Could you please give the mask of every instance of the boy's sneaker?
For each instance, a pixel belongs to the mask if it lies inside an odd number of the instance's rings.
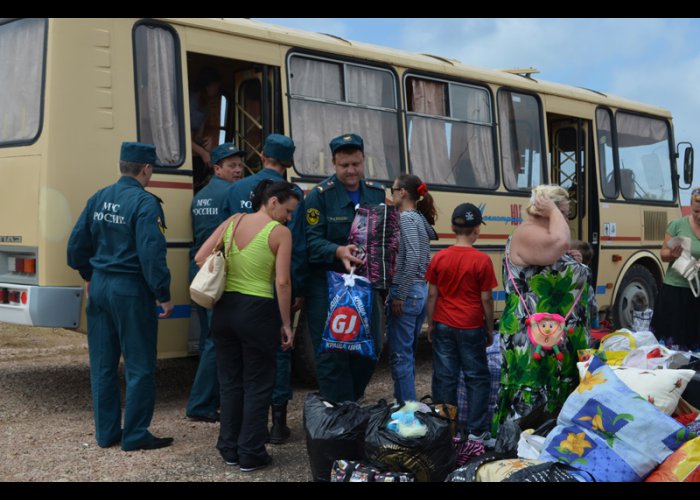
[[[486,431],[478,435],[470,434],[468,436],[468,440],[472,441],[476,441],[482,443],[485,448],[494,448],[496,443],[496,439],[491,436],[490,432]]]
[[[249,463],[247,464],[241,463],[240,470],[242,472],[250,472],[266,467],[272,463],[272,456],[268,455],[260,462]]]

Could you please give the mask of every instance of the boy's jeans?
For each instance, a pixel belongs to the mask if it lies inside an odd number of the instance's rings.
[[[416,400],[415,383],[415,355],[418,339],[426,314],[427,290],[427,284],[423,282],[414,282],[404,302],[403,315],[396,317],[391,312],[391,302],[396,292],[396,286],[391,285],[387,307],[387,334],[390,352],[390,362],[392,377],[394,381],[394,396],[397,401]]]
[[[490,383],[490,373],[488,367],[486,352],[486,333],[484,327],[476,329],[457,329],[436,321],[432,340],[433,354],[432,398],[435,403],[445,403],[457,406],[457,387],[460,374],[460,367],[464,371],[467,393],[469,432],[473,434],[480,434],[488,429],[488,410]]]

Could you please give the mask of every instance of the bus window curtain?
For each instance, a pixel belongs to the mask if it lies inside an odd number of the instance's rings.
[[[139,79],[141,85],[140,92],[139,107],[140,141],[155,144],[160,165],[175,165],[181,161],[181,150],[179,138],[180,122],[177,109],[177,89],[175,44],[171,33],[163,29],[150,26],[142,26],[138,29],[145,28],[144,36],[145,50],[140,51],[143,74]]]
[[[505,186],[509,189],[518,189],[518,176],[520,172],[519,155],[517,148],[515,125],[515,115],[512,102],[511,93],[502,91],[498,94],[500,116],[499,125],[501,145],[502,165]]]
[[[466,100],[468,119],[473,122],[484,123],[484,125],[477,125],[470,123],[453,124],[451,134],[450,163],[460,186],[468,187],[487,188],[495,187],[496,179],[492,130],[490,126],[490,111],[486,94],[481,92],[469,92]],[[459,171],[467,168],[469,172]]]
[[[297,147],[295,154],[297,168],[306,175],[326,176],[335,173],[328,144],[332,138],[345,133],[356,133],[363,137],[365,144],[365,177],[386,180],[391,179],[388,163],[399,165],[398,150],[398,129],[395,112],[383,111],[327,102],[305,101],[294,96],[302,96],[365,106],[394,107],[395,101],[391,87],[387,88],[381,72],[365,68],[347,66],[345,87],[349,96],[342,96],[341,66],[309,59],[292,57],[290,85],[292,95],[291,108],[292,132]]]
[[[410,121],[410,140],[409,145],[412,173],[421,177],[424,182],[441,184],[454,185],[456,180],[450,164],[446,134],[445,122],[439,118],[435,119],[413,116]],[[413,112],[438,116],[446,116],[445,103],[445,84],[437,82],[411,78],[412,100],[408,109]]]
[[[10,22],[0,27],[0,98],[0,142],[6,142],[32,139],[39,131],[40,115],[44,44],[44,34],[45,21],[38,19],[24,19]]]

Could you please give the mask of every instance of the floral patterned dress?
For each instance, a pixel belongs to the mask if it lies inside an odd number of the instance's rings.
[[[506,244],[503,267],[503,281],[506,294],[506,304],[499,323],[502,356],[501,385],[492,428],[494,434],[505,420],[521,418],[545,403],[545,410],[551,413],[558,412],[566,399],[578,384],[577,351],[589,347],[590,323],[588,302],[590,269],[566,254],[550,266],[517,266],[508,261],[515,282],[531,313],[545,312],[559,314],[566,317],[580,292],[579,300],[566,321],[566,328],[573,327],[573,332],[567,334],[561,348],[563,360],[559,361],[551,351],[538,360],[533,358],[536,348],[529,339],[526,322],[528,314],[506,270],[506,256],[510,256],[510,237]]]

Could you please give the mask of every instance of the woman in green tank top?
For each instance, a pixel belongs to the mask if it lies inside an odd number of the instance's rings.
[[[661,253],[661,260],[669,263],[662,287],[657,296],[651,323],[651,327],[657,339],[663,340],[669,348],[698,351],[700,345],[700,297],[695,297],[692,292],[688,281],[685,277],[672,267],[675,260],[681,256],[682,249],[680,245],[672,248],[668,245],[671,238],[678,236],[691,238],[691,257],[696,260],[700,258],[700,188],[694,188],[691,193],[691,212],[688,216],[673,220],[668,225]]]
[[[290,267],[292,243],[291,232],[284,224],[289,221],[300,199],[292,184],[282,181],[262,180],[254,190],[252,200],[255,213],[234,215],[221,224],[203,245],[194,259],[201,266],[223,232],[226,246],[231,242],[227,263],[227,274],[224,294],[214,308],[211,328],[216,350],[218,376],[220,387],[221,420],[217,448],[228,465],[240,465],[241,471],[247,472],[269,465],[272,459],[265,449],[267,434],[267,413],[271,400],[275,377],[275,356],[279,344],[285,350],[293,347],[294,335],[291,326],[291,288]]]

